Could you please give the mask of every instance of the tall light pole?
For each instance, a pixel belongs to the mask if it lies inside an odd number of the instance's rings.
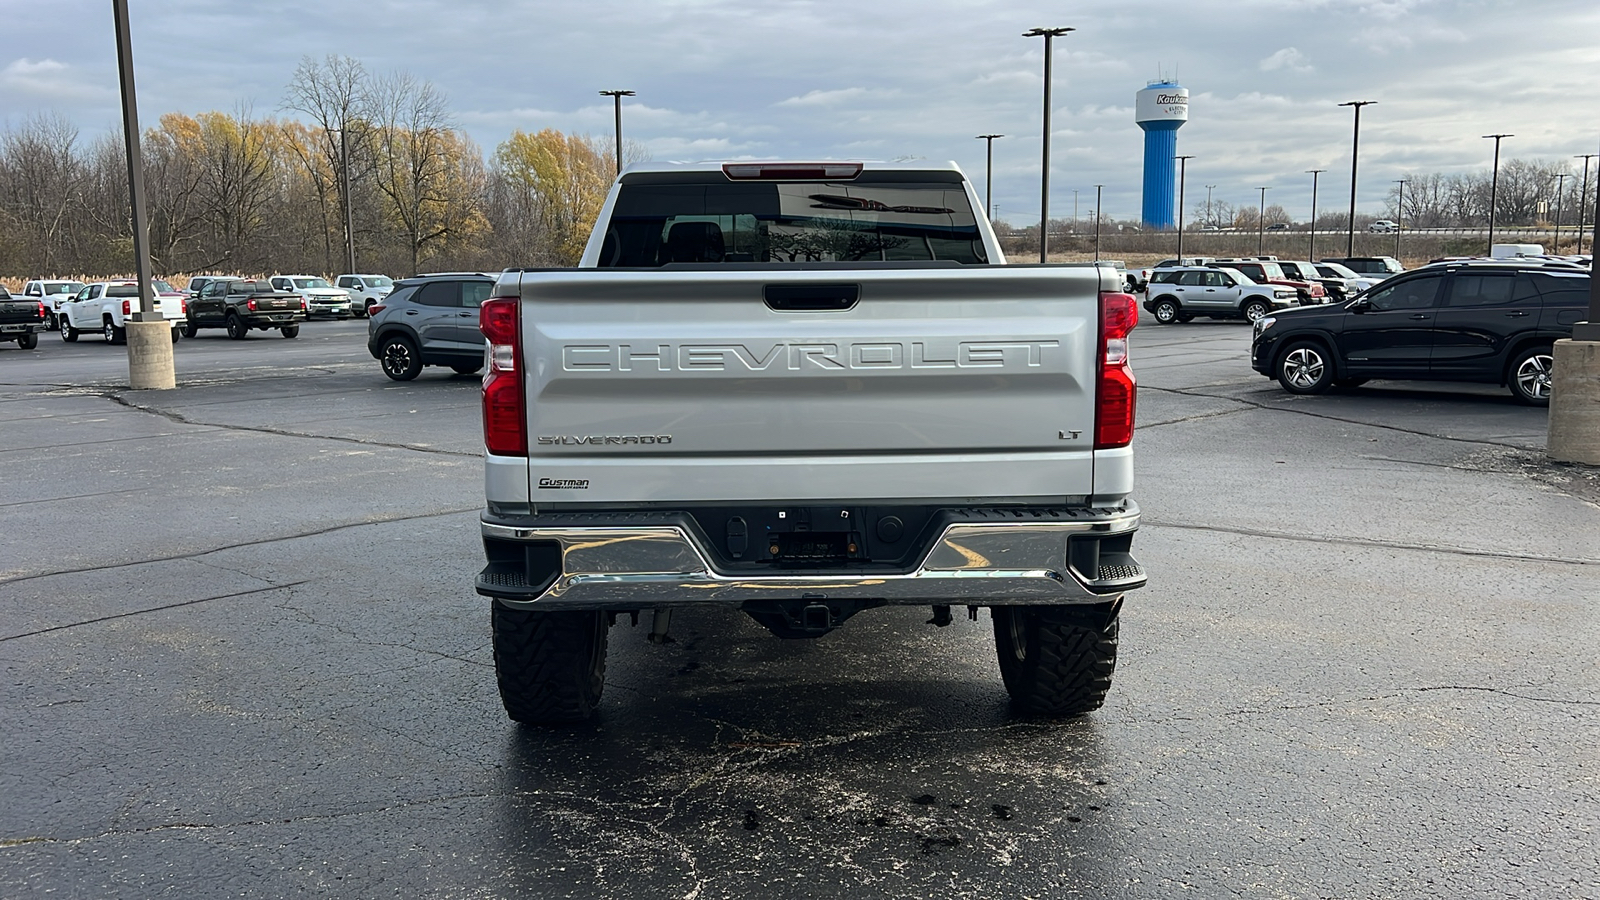
[[[1408,183],[1408,179],[1399,179],[1394,181],[1398,187],[1396,211],[1395,252],[1395,260],[1401,259],[1401,237],[1403,230],[1404,215],[1403,210],[1403,195],[1404,187]]]
[[[1212,184],[1206,185],[1207,191],[1206,220],[1208,224],[1215,224],[1212,208],[1212,192],[1216,185]]]
[[[1305,171],[1313,176],[1313,189],[1311,203],[1311,215],[1309,240],[1308,259],[1311,263],[1316,263],[1315,242],[1317,226],[1317,211],[1318,177],[1326,169],[1315,169]]]
[[[1556,194],[1556,214],[1554,226],[1553,254],[1560,255],[1560,235],[1564,189],[1564,179],[1571,177],[1570,173],[1560,172],[1555,175],[1558,183]]]
[[[356,263],[353,224],[353,205],[351,197],[351,186],[347,138],[348,122],[342,119],[341,124],[345,126],[340,128],[340,153],[343,187],[341,192],[343,203],[345,240],[348,272],[355,273],[359,271],[356,267]]]
[[[1357,191],[1357,170],[1359,147],[1359,131],[1360,115],[1362,107],[1376,103],[1377,101],[1362,100],[1345,102],[1337,105],[1354,107],[1354,125],[1353,132],[1351,182],[1347,248],[1347,257],[1353,256],[1354,232],[1354,221]]]
[[[1513,136],[1512,134],[1501,133],[1482,136],[1486,139],[1493,139],[1495,143],[1494,158],[1491,182],[1491,194],[1489,208],[1488,241],[1490,254],[1492,255],[1493,249],[1497,207],[1497,196],[1498,164],[1501,140]]]
[[[1079,221],[1079,207],[1078,200],[1079,190],[1075,189],[1073,192],[1074,199],[1072,232],[1075,236]]]
[[[634,96],[636,92],[631,90],[600,90],[598,94],[612,97],[614,101],[615,127],[615,154],[616,172],[619,177],[622,167],[622,126],[621,99],[626,96]]]
[[[1257,189],[1260,191],[1260,209],[1258,213],[1258,244],[1257,255],[1263,255],[1264,233],[1264,225],[1265,193],[1269,188],[1264,186]]]
[[[985,202],[989,207],[989,217],[992,222],[996,215],[992,197],[992,140],[1006,136],[1002,134],[985,134],[976,136],[975,139],[982,139],[986,141],[986,179]]]
[[[1100,257],[1101,224],[1102,214],[1101,200],[1102,194],[1103,184],[1096,184],[1096,204],[1094,213],[1095,219],[1095,260],[1098,261]]]
[[[1042,150],[1040,241],[1040,263],[1048,262],[1048,226],[1051,116],[1051,88],[1053,57],[1053,38],[1072,32],[1075,28],[1065,27],[1048,28],[1036,27],[1024,33],[1025,37],[1044,37],[1043,123]]]
[[[171,340],[176,337],[169,329],[161,313],[156,311],[149,254],[146,210],[129,16],[127,0],[112,0],[119,69],[126,157],[129,181],[132,237],[139,302],[138,312],[131,316],[125,330],[128,346],[130,386],[135,389],[171,389],[176,387]]]
[[[1183,265],[1184,201],[1186,174],[1186,164],[1188,159],[1195,158],[1191,155],[1181,155],[1174,158],[1180,162],[1180,180],[1178,196],[1177,243],[1177,250],[1176,254],[1179,265]]]
[[[1587,154],[1573,157],[1584,159],[1584,167],[1579,201],[1580,219],[1578,226],[1578,241],[1577,254],[1581,255],[1583,251],[1583,245],[1585,233],[1585,216],[1587,212],[1589,176],[1589,169],[1590,161],[1595,158],[1598,154]]]

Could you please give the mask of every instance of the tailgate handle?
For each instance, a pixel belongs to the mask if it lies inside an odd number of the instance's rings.
[[[775,311],[841,311],[853,308],[859,300],[860,285],[853,283],[817,283],[813,284],[764,284],[763,292],[766,305]]]

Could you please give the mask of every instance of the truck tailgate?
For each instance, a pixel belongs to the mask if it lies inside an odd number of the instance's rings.
[[[1097,268],[1016,266],[753,271],[571,270],[520,273],[532,498],[543,501],[591,502],[738,499],[749,496],[947,498],[972,496],[981,483],[984,498],[1061,496],[1092,481],[1100,274]],[[849,297],[857,296],[847,309],[804,309]]]

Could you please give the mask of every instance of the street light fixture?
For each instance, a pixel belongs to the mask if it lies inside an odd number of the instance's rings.
[[[1260,191],[1260,209],[1258,213],[1258,241],[1257,256],[1263,255],[1264,234],[1264,225],[1265,193],[1269,188],[1264,186],[1257,189]]]
[[[1564,179],[1573,176],[1565,172],[1560,172],[1555,175],[1558,183],[1556,195],[1556,214],[1554,228],[1553,251],[1556,255],[1560,255],[1560,235],[1564,189]]]
[[[1405,185],[1410,182],[1406,179],[1399,179],[1394,181],[1398,187],[1396,210],[1395,253],[1395,260],[1401,259],[1401,237],[1403,230],[1403,193]]]
[[[1502,139],[1513,136],[1513,134],[1502,133],[1481,136],[1485,139],[1493,139],[1495,143],[1494,158],[1491,183],[1491,193],[1489,211],[1488,238],[1490,256],[1493,252],[1494,234],[1496,221],[1497,203],[1498,161],[1499,160],[1500,146]]]
[[[1040,235],[1040,263],[1048,262],[1048,225],[1051,112],[1051,88],[1053,57],[1053,38],[1072,32],[1075,28],[1065,27],[1046,28],[1036,27],[1024,33],[1024,37],[1044,37],[1043,119]]]
[[[619,177],[622,167],[622,126],[621,99],[626,96],[634,96],[637,92],[630,90],[600,90],[598,94],[612,97],[614,101],[615,121],[615,162],[616,172]]]
[[[1583,245],[1585,234],[1585,218],[1588,206],[1589,164],[1591,160],[1596,158],[1597,154],[1586,154],[1573,157],[1585,160],[1579,201],[1580,219],[1578,226],[1578,241],[1577,254],[1581,255],[1583,251]]]
[[[1356,204],[1357,186],[1357,170],[1359,147],[1359,131],[1360,115],[1362,107],[1376,103],[1377,101],[1364,100],[1344,102],[1337,105],[1353,107],[1354,115],[1350,201],[1347,246],[1347,257],[1354,257],[1354,220]]]
[[[1176,254],[1179,265],[1183,265],[1184,201],[1186,174],[1186,164],[1188,159],[1194,158],[1192,154],[1173,157],[1180,162],[1180,183],[1178,195],[1177,246]]]
[[[1313,176],[1313,188],[1311,204],[1311,217],[1309,233],[1309,239],[1308,260],[1314,264],[1316,260],[1315,249],[1315,242],[1317,226],[1317,212],[1318,176],[1327,169],[1315,169],[1305,171]]]
[[[989,208],[989,216],[992,222],[996,215],[992,197],[992,143],[994,139],[1006,136],[1002,134],[985,134],[976,136],[975,139],[982,139],[986,141],[986,180],[985,201]]]

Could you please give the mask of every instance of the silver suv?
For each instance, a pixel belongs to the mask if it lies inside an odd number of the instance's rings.
[[[385,375],[400,382],[414,379],[425,366],[447,366],[462,375],[478,372],[483,366],[484,338],[479,329],[479,306],[491,296],[495,277],[480,273],[442,273],[414,277],[397,282],[382,303],[369,306],[369,353],[378,360]]]
[[[395,287],[395,283],[389,276],[366,274],[344,274],[337,277],[336,286],[350,292],[352,313],[358,318],[368,316],[370,307],[382,303],[384,299]]]
[[[1242,318],[1252,322],[1272,312],[1298,305],[1298,292],[1293,287],[1271,284],[1258,284],[1243,273],[1233,268],[1192,266],[1158,269],[1152,273],[1143,305],[1162,324],[1190,321],[1199,315],[1214,319]]]

